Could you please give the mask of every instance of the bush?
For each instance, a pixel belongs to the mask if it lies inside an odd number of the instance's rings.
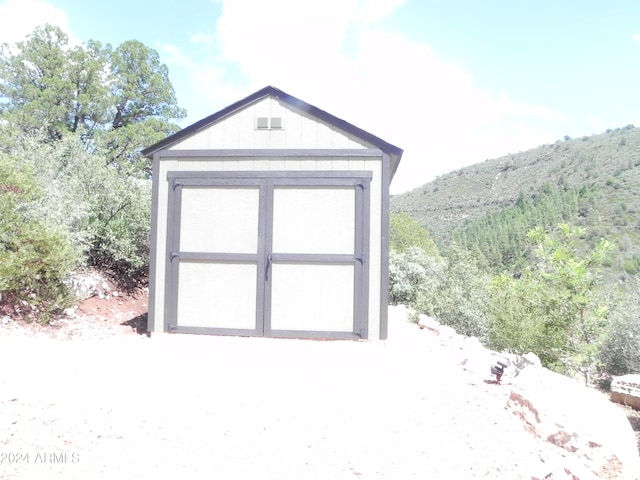
[[[640,373],[640,276],[636,276],[629,286],[628,291],[623,294],[621,299],[615,302],[615,305],[610,312],[606,338],[601,349],[601,359],[605,372],[609,375],[622,375],[632,373]]]
[[[489,277],[480,270],[469,253],[451,247],[447,253],[446,268],[438,287],[430,298],[423,296],[418,305],[418,309],[436,318],[442,323],[455,329],[461,335],[478,337],[482,342],[486,341],[489,310],[489,293],[488,289]]]
[[[442,279],[443,263],[434,257],[428,255],[421,249],[417,247],[408,247],[406,251],[402,253],[392,250],[390,254],[389,277],[389,300],[392,305],[402,304],[414,308],[422,297],[432,297]]]
[[[536,261],[516,277],[502,274],[495,278],[492,287],[492,316],[489,326],[489,336],[492,348],[498,350],[507,349],[515,353],[525,353],[531,350],[539,356],[544,366],[558,372],[573,376],[582,375],[586,383],[590,384],[592,374],[598,365],[606,322],[607,309],[599,297],[598,288],[601,281],[601,265],[615,246],[603,238],[591,251],[582,252],[577,248],[586,233],[583,228],[560,224],[554,233],[549,233],[538,227],[529,231],[528,238],[535,246]]]
[[[402,253],[391,251],[389,273],[390,295],[390,304],[404,304],[420,313],[436,317],[440,322],[453,328],[462,335],[477,336],[483,341],[486,335],[486,328],[488,309],[486,280],[469,258],[460,252],[452,252],[447,261],[438,256],[430,255],[417,247],[409,247]]]
[[[73,247],[73,256],[77,267],[93,266],[109,274],[122,286],[135,285],[145,280],[148,271],[151,193],[151,182],[136,165],[110,163],[106,155],[96,152],[89,152],[79,136],[67,135],[54,144],[39,143],[36,138],[24,138],[16,150],[19,162],[29,167],[36,175],[42,187],[44,200],[35,207],[34,214],[43,221],[54,223],[67,232]]]
[[[47,320],[50,313],[69,305],[70,295],[63,281],[74,265],[71,243],[64,230],[38,219],[35,206],[42,200],[43,194],[33,173],[16,165],[11,158],[0,155],[0,291],[4,305],[15,309],[17,304],[18,313],[32,315],[41,320]]]

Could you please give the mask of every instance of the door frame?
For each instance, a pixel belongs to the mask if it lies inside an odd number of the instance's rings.
[[[169,185],[167,220],[167,259],[165,280],[164,332],[252,336],[314,338],[339,338],[368,339],[370,204],[370,184],[373,172],[365,171],[171,171],[166,174]],[[353,331],[349,332],[296,330],[271,330],[271,284],[267,278],[267,263],[281,261],[305,263],[310,262],[353,263],[354,269]],[[355,225],[354,254],[350,260],[349,255],[301,254],[274,254],[267,260],[273,234],[273,189],[284,186],[318,188],[336,186],[353,187],[355,192]],[[235,263],[255,263],[257,268],[256,279],[256,321],[254,329],[177,326],[179,266],[181,260],[202,261],[227,261]],[[256,254],[179,252],[180,234],[181,202],[183,187],[194,188],[209,186],[259,188],[258,247]]]

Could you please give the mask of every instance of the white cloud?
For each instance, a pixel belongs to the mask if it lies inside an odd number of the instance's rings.
[[[405,0],[389,0],[385,1],[375,0],[361,0],[358,16],[358,20],[364,24],[369,25],[383,19],[392,14],[395,9],[401,6],[405,3]]]
[[[204,116],[266,85],[272,85],[334,114],[404,149],[405,153],[392,187],[392,193],[398,193],[422,185],[435,177],[466,165],[555,141],[554,135],[541,126],[567,121],[563,116],[541,105],[527,105],[504,97],[494,98],[474,85],[472,76],[461,67],[444,62],[429,45],[410,40],[401,33],[385,31],[375,25],[402,4],[403,0],[326,0],[322,2],[301,2],[297,0],[220,0],[222,12],[213,35],[200,35],[192,38],[201,48],[205,56],[187,58],[178,52],[173,53],[173,60],[191,72],[192,90],[217,108],[204,112]]]
[[[68,24],[68,20],[65,12],[45,2],[37,0],[7,0],[0,3],[0,43],[13,43],[24,40],[25,36],[32,32],[36,27],[48,23],[56,25],[63,29],[69,35]]]
[[[594,133],[602,133],[605,129],[605,123],[599,120],[592,117],[590,117],[586,119],[586,123],[595,128],[596,132]]]

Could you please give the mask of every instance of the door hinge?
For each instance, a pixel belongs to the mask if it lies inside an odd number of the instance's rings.
[[[359,182],[359,183],[354,184],[359,187],[363,190],[365,190],[367,187],[367,183],[363,182]]]
[[[183,185],[183,183],[176,180],[175,179],[172,183],[172,189],[175,191],[176,188]]]
[[[179,258],[179,253],[173,251],[169,253],[169,259],[171,263],[175,258]]]
[[[366,255],[364,254],[362,254],[358,256],[354,256],[354,260],[356,260],[360,262],[361,264],[365,264],[366,262]]]

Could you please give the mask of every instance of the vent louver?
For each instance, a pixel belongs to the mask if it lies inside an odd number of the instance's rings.
[[[256,117],[256,128],[260,130],[275,129],[283,129],[283,123],[281,117]]]

